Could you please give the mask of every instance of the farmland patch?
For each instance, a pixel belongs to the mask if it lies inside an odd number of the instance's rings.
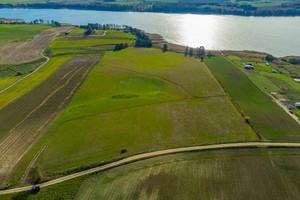
[[[70,100],[73,95],[85,78],[89,72],[99,59],[98,57],[77,57],[71,59],[65,63],[53,74],[46,80],[26,94],[6,106],[0,110],[0,137],[1,141],[0,150],[0,177],[1,187],[5,183],[22,158],[42,136],[44,132],[48,129],[60,114],[64,107]]]

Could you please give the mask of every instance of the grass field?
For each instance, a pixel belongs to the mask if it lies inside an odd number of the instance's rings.
[[[116,44],[124,43],[128,43],[130,47],[134,45],[134,40],[129,40],[134,37],[132,34],[126,33],[120,30],[107,30],[105,37],[102,35],[104,31],[103,30],[99,30],[97,35],[88,36],[84,36],[83,34],[85,30],[80,28],[76,28],[71,31],[69,36],[65,36],[62,38],[51,43],[50,47],[46,51],[47,56],[53,57],[54,56],[72,55],[93,54],[99,54],[104,55],[108,51],[113,50]]]
[[[24,24],[20,25],[14,24],[16,25],[6,24],[0,24],[0,45],[6,43],[14,41],[24,41],[32,39],[33,36],[38,34],[44,30],[48,29],[53,28],[53,26],[45,24]],[[0,2],[1,4],[1,0]]]
[[[4,89],[15,82],[21,78],[23,77],[21,76],[17,76],[13,77],[5,79],[0,80],[0,91]]]
[[[110,160],[138,153],[177,146],[186,146],[213,143],[219,143],[237,141],[257,140],[256,135],[239,114],[204,64],[197,59],[185,57],[181,54],[171,53],[161,53],[162,50],[129,48],[103,57],[100,64],[96,66],[53,127],[48,131],[47,136],[53,135],[49,143],[38,159],[37,164],[43,171],[51,174]],[[121,149],[126,149],[129,153],[121,154]]]
[[[250,120],[256,129],[261,133],[264,138],[273,140],[290,141],[296,141],[300,139],[300,126],[291,118],[278,106],[249,80],[245,74],[226,59],[221,57],[216,57],[214,58],[206,59],[205,61],[216,77],[221,83],[225,88],[226,90],[244,113],[245,115],[250,116]]]
[[[59,39],[61,40],[56,40],[50,44],[49,48],[63,48],[67,47],[72,48],[78,48],[90,46],[105,45],[109,44],[113,44],[124,43],[133,44],[133,41],[128,40],[124,39],[125,40],[111,39],[87,39],[75,40],[71,40]]]
[[[12,77],[17,76],[21,76],[32,72],[33,71],[46,61],[46,58],[42,58],[35,61],[27,63],[17,64],[0,64],[0,80],[3,79]]]
[[[300,176],[299,172],[300,168],[299,150],[295,149],[235,149],[231,150],[225,150],[198,152],[171,155],[153,158],[133,163],[106,171],[78,179],[71,180],[43,189],[35,195],[28,193],[24,193],[9,195],[4,195],[0,197],[2,200],[21,199],[25,197],[29,200],[36,199],[83,199],[87,200],[108,199],[297,199],[300,194]]]
[[[115,38],[124,39],[128,39],[136,37],[137,36],[135,36],[130,33],[123,33],[122,29],[121,31],[119,30],[109,30],[105,33],[107,34],[103,37],[106,38]]]
[[[51,59],[48,63],[35,73],[30,76],[22,81],[22,82],[12,87],[8,90],[3,93],[0,94],[0,109],[7,105],[18,98],[25,94],[32,89],[38,85],[46,79],[53,73],[65,62],[72,57],[64,56],[66,57],[56,57]]]

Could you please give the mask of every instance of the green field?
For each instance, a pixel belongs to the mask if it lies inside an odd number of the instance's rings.
[[[44,30],[49,29],[54,27],[52,25],[42,24],[20,24],[22,25],[16,24],[0,24],[0,45],[6,43],[16,41],[24,41],[32,39],[33,36],[38,34]],[[1,4],[1,0],[0,2]]]
[[[13,77],[5,79],[0,80],[0,91],[4,89],[15,82],[21,78],[23,77],[21,76],[15,76],[17,77]]]
[[[210,73],[206,66],[197,59],[170,52],[164,53],[156,49],[146,49],[128,48],[128,49],[104,56],[99,65],[95,67],[61,116],[47,133],[46,137],[52,136],[51,140],[38,159],[36,164],[44,171],[51,174],[110,160],[138,153],[173,147],[242,141],[257,140],[256,135],[243,119]],[[123,154],[119,153],[124,148],[129,152]]]
[[[287,63],[278,65],[273,63],[269,63],[270,67],[266,66],[265,61],[263,60],[251,58],[240,58],[236,56],[228,56],[228,58],[238,65],[240,68],[250,79],[254,83],[263,91],[282,101],[290,101],[294,102],[299,101],[300,97],[300,84],[294,81],[292,77],[300,77],[300,67],[296,65],[292,65]],[[244,69],[244,63],[252,63],[254,67],[254,70],[248,70]],[[271,73],[271,69],[275,69],[278,73]],[[257,63],[253,62],[254,59]]]
[[[108,30],[105,35],[104,38],[113,38],[124,39],[128,39],[136,37],[137,36],[135,36],[130,33],[123,33],[122,29],[121,31],[117,30]]]
[[[125,40],[113,39],[99,39],[97,38],[93,39],[86,39],[76,40],[62,39],[56,40],[50,44],[49,48],[63,48],[67,47],[72,48],[78,48],[90,46],[104,45],[111,44],[124,43],[133,44],[133,41],[128,40],[124,39]]]
[[[42,58],[32,62],[20,64],[0,64],[0,81],[1,79],[10,78],[16,76],[21,76],[32,72],[41,65],[45,62],[46,62],[46,58]]]
[[[134,45],[134,40],[130,40],[135,36],[129,33],[125,33],[121,30],[107,30],[105,36],[103,36],[104,30],[98,30],[98,35],[84,36],[85,29],[76,28],[69,33],[71,35],[65,36],[51,43],[51,44],[45,52],[47,56],[53,57],[54,56],[76,55],[87,54],[99,54],[103,55],[105,52],[113,50],[116,44],[125,43],[129,43],[129,47]]]
[[[234,149],[232,150],[222,150],[177,154],[158,157],[136,162],[82,178],[74,179],[43,189],[38,194],[23,193],[1,196],[0,198],[4,200],[15,199],[26,199],[30,200],[35,199],[82,199],[87,200],[110,199],[297,199],[300,194],[300,173],[299,175],[300,165],[299,150],[295,149]]]
[[[69,34],[69,36],[83,36],[86,31],[85,29],[80,29],[82,28],[75,27]]]
[[[214,58],[206,59],[205,61],[213,73],[240,108],[246,116],[250,116],[250,121],[254,126],[261,134],[265,139],[268,139],[280,141],[296,141],[300,139],[300,126],[288,115],[268,97],[252,83],[244,73],[230,62],[224,58],[220,57],[216,57]]]

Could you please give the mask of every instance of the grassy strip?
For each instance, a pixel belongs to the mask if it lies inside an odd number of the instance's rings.
[[[134,40],[130,40],[122,39],[121,40],[117,39],[84,39],[80,40],[56,40],[50,44],[49,48],[66,48],[66,47],[70,48],[74,48],[79,47],[79,48],[83,47],[101,45],[112,44],[127,43],[132,45],[133,43],[134,45]]]
[[[6,43],[16,41],[25,41],[31,39],[33,36],[38,34],[43,31],[54,27],[52,25],[42,24],[0,24],[0,45]],[[0,2],[1,4],[1,0]]]
[[[9,78],[1,80],[0,81],[0,91],[6,88],[18,80],[24,76],[16,76],[14,77]]]
[[[3,93],[0,94],[0,109],[21,96],[25,94],[33,88],[38,85],[43,81],[45,80],[53,73],[65,62],[69,59],[71,58],[71,56],[67,56],[63,57],[57,57],[53,58],[44,66],[35,73],[25,79],[21,82],[12,87]]]
[[[24,75],[32,72],[41,65],[45,62],[46,62],[46,58],[42,58],[28,63],[16,64],[0,64],[0,79],[11,78],[9,77]]]
[[[298,124],[292,119],[278,106],[268,97],[251,82],[243,72],[238,69],[231,63],[222,57],[217,57],[213,58],[207,59],[205,61],[216,77],[221,83],[225,88],[226,90],[237,104],[244,114],[250,116],[250,121],[252,122],[256,129],[258,129],[263,136],[268,139],[286,141],[292,141],[299,140],[300,132],[300,128]]]

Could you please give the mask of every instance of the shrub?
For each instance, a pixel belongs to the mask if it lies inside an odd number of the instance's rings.
[[[270,62],[271,62],[275,59],[274,58],[272,55],[268,54],[265,59]]]

